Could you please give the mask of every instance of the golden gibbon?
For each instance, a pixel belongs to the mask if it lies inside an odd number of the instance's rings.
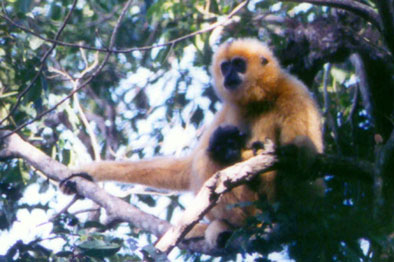
[[[207,180],[216,172],[242,159],[242,149],[253,148],[259,141],[272,140],[278,146],[295,145],[315,153],[322,152],[323,148],[321,128],[321,116],[315,102],[306,88],[300,81],[283,70],[271,51],[265,44],[253,39],[238,39],[221,45],[214,55],[211,70],[213,76],[215,89],[223,104],[221,110],[217,112],[213,121],[205,130],[196,148],[187,156],[179,158],[171,157],[159,157],[137,161],[105,161],[88,164],[75,169],[75,173],[87,173],[96,180],[112,180],[174,190],[189,190],[196,194]],[[227,208],[229,205],[248,201],[255,201],[263,194],[269,199],[275,199],[275,182],[276,172],[273,171],[259,175],[259,188],[242,185],[223,195],[219,202],[206,216],[210,222],[210,225],[198,224],[186,237],[203,236],[213,246],[217,246],[221,234],[243,225],[245,218],[255,214],[257,209],[252,206]]]

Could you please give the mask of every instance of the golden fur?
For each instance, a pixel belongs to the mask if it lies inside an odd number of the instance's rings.
[[[176,159],[172,157],[156,158],[134,162],[125,162],[107,161],[89,164],[78,169],[77,172],[86,172],[98,180],[114,180],[132,183],[139,183],[150,186],[178,190],[190,190],[196,194],[205,181],[224,167],[210,159],[207,150],[212,133],[221,125],[233,125],[250,134],[248,145],[256,141],[263,141],[267,138],[273,140],[278,146],[294,143],[298,146],[306,146],[317,152],[322,152],[323,148],[320,125],[321,117],[314,101],[311,97],[306,87],[298,80],[281,69],[278,62],[269,49],[259,41],[251,39],[239,39],[232,42],[223,44],[219,47],[213,58],[212,71],[216,90],[223,102],[223,107],[216,115],[214,121],[206,130],[194,151],[187,157]],[[247,185],[240,186],[223,196],[218,204],[207,214],[207,218],[213,222],[215,234],[208,228],[206,235],[208,241],[214,245],[218,234],[228,228],[242,225],[246,217],[255,214],[254,207],[228,209],[229,204],[247,201],[254,201],[258,199],[259,194],[266,194],[268,198],[272,199],[275,193],[275,172],[261,175],[261,189],[253,190]],[[220,64],[224,61],[235,57],[240,57],[247,61],[247,70],[241,77],[243,83],[235,90],[227,90],[223,84],[224,79],[220,69]],[[205,230],[206,226],[199,225],[189,236],[201,234],[200,230]],[[262,59],[266,59],[266,63],[261,63]]]

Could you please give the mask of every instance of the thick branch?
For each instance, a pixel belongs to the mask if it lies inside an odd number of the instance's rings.
[[[382,22],[379,16],[372,7],[366,5],[356,1],[350,0],[282,0],[282,2],[296,2],[300,3],[303,2],[307,2],[312,4],[319,5],[335,7],[343,9],[352,12],[357,15],[365,19],[370,22],[377,27],[380,32],[383,29]]]
[[[167,221],[161,220],[149,214],[143,212],[120,199],[107,193],[96,184],[84,179],[76,178],[77,190],[80,195],[92,200],[104,208],[110,216],[118,221],[128,222],[139,228],[152,233],[157,236],[162,236],[170,226],[170,225]],[[52,180],[56,181],[60,181],[66,178],[72,174],[72,171],[62,164],[51,158],[41,151],[22,139],[18,134],[12,134],[4,140],[5,147],[0,152],[0,159],[4,156],[10,157],[11,156],[21,158],[36,169],[40,171],[46,176]],[[0,135],[2,136],[9,131],[0,131]]]
[[[317,156],[315,161],[311,168],[316,171],[318,171],[316,178],[324,176],[327,174],[332,174],[347,179],[354,179],[366,182],[372,184],[374,180],[375,173],[374,169],[374,165],[368,162],[356,159],[344,157],[338,157],[333,155],[321,154]]]

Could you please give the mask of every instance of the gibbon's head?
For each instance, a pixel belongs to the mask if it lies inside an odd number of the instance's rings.
[[[231,42],[225,43],[220,46],[213,57],[213,61],[211,70],[214,77],[215,87],[218,94],[224,101],[241,105],[248,105],[254,102],[264,101],[269,99],[270,95],[274,95],[275,89],[281,70],[277,61],[268,47],[259,41],[254,39],[238,39]]]

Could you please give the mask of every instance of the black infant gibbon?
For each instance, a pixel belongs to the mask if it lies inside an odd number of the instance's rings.
[[[299,148],[305,148],[314,153],[320,153],[323,149],[321,129],[321,116],[315,102],[304,85],[300,81],[283,70],[267,46],[255,39],[238,39],[221,45],[213,56],[212,71],[216,91],[223,103],[221,110],[217,112],[213,121],[206,129],[197,146],[190,155],[181,158],[161,157],[138,161],[106,161],[91,163],[75,169],[75,173],[86,173],[98,180],[113,180],[175,190],[189,190],[196,194],[207,180],[216,172],[242,159],[242,149],[255,147],[257,141],[272,140],[278,146],[295,145]],[[260,174],[259,181],[260,188],[253,188],[247,185],[242,185],[223,195],[220,202],[205,216],[211,221],[209,225],[197,224],[187,237],[204,236],[210,245],[217,246],[219,234],[243,225],[245,218],[255,214],[257,209],[252,206],[228,208],[229,204],[257,200],[262,193],[270,200],[275,199],[275,172]]]

